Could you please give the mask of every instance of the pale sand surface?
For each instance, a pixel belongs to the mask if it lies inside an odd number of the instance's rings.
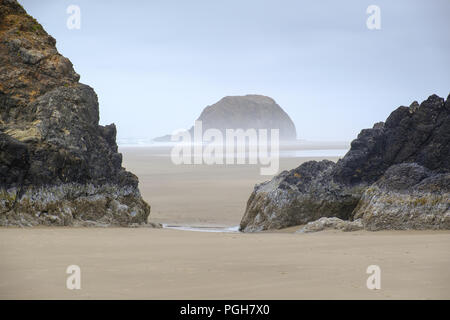
[[[112,298],[127,299],[309,299],[317,298],[332,299],[410,299],[450,299],[450,232],[410,231],[384,232],[324,232],[312,234],[274,233],[251,234],[213,233],[142,228],[81,229],[59,228],[9,229],[2,228],[0,232],[0,298],[61,299],[83,298],[90,299]],[[81,290],[68,290],[65,286],[67,265],[78,264],[81,269]],[[381,267],[381,290],[371,291],[366,288],[366,268],[373,263]]]
[[[0,228],[0,298],[62,299],[81,298],[96,299],[107,298],[130,299],[311,299],[315,298],[336,299],[354,298],[359,299],[406,298],[421,299],[450,297],[450,232],[414,231],[380,232],[358,232],[346,233],[329,231],[312,234],[292,234],[298,226],[274,233],[246,234],[236,233],[213,233],[147,228],[39,228],[30,229]],[[246,203],[255,183],[271,178],[259,175],[259,166],[174,166],[163,150],[144,148],[120,148],[124,155],[124,166],[139,176],[142,195],[152,206],[151,221],[187,226],[234,226],[239,224]],[[372,292],[366,288],[366,268],[373,264],[380,265],[382,273],[381,290]],[[70,291],[65,286],[67,265],[80,265],[82,273],[82,289]],[[292,169],[310,158],[281,158],[281,169]]]
[[[164,223],[190,225],[206,225],[231,226],[238,225],[243,215],[247,201],[256,183],[269,180],[273,177],[260,175],[260,165],[176,165],[171,162],[168,148],[122,147],[119,151],[123,153],[123,166],[139,177],[139,186],[142,196],[151,206],[150,221]],[[309,160],[320,160],[325,158],[280,158],[280,171],[292,169]],[[327,158],[336,162],[336,157]]]

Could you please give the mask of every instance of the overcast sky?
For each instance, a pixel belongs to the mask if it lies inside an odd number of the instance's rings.
[[[150,138],[168,133],[180,128],[189,128],[205,107],[228,95],[261,94],[272,97],[289,114],[296,125],[299,138],[311,140],[352,140],[361,129],[383,120],[399,105],[408,105],[414,100],[422,101],[433,93],[447,97],[450,91],[450,0],[422,1],[381,1],[377,0],[331,1],[237,0],[174,1],[48,0],[19,0],[26,10],[42,24],[48,33],[56,38],[58,51],[72,61],[83,82],[93,87],[99,96],[101,124],[115,123],[118,127],[118,138]],[[67,17],[66,9],[71,3],[81,8],[81,29],[69,30],[66,25]],[[373,3],[381,8],[381,30],[368,30],[366,9]]]

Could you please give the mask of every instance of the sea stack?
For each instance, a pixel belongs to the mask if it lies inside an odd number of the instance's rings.
[[[137,177],[122,167],[122,156],[118,151],[116,140],[116,128],[114,124],[103,126],[99,125],[99,107],[96,93],[92,88],[79,82],[79,76],[68,59],[59,54],[55,46],[56,40],[49,35],[35,19],[28,15],[16,0],[0,0],[0,226],[65,225],[100,226],[146,224],[151,209],[140,196]]]
[[[446,100],[436,95],[432,95],[420,104],[413,102],[409,107],[401,106],[391,113],[385,122],[376,123],[372,128],[362,130],[356,139],[352,141],[351,148],[345,156],[336,163],[327,160],[306,162],[294,169],[280,173],[270,181],[256,185],[248,201],[245,213],[240,224],[240,231],[251,232],[272,229],[277,229],[304,224],[320,219],[315,224],[311,224],[304,230],[321,229],[328,225],[333,228],[352,230],[360,226],[368,230],[397,229],[450,229],[450,95]],[[355,223],[341,223],[339,219]],[[322,219],[334,217],[338,219]]]
[[[245,130],[250,129],[278,129],[281,142],[291,142],[296,140],[296,128],[293,122],[289,116],[272,98],[261,95],[246,95],[244,96],[226,96],[216,103],[205,108],[200,115],[197,121],[202,121],[202,126],[203,130],[212,129],[219,129],[224,135],[226,129],[241,129]],[[170,141],[170,135],[166,135],[155,139],[155,141]]]

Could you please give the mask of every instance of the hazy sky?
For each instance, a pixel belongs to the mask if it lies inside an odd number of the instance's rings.
[[[56,38],[58,50],[72,61],[83,82],[93,87],[99,96],[101,124],[114,122],[118,127],[118,138],[159,136],[180,128],[189,128],[205,106],[212,104],[227,95],[260,94],[272,97],[290,116],[296,125],[299,138],[314,140],[352,140],[360,130],[386,118],[392,110],[400,105],[408,105],[414,100],[422,101],[433,93],[447,97],[450,91],[450,1],[381,1],[377,0],[327,1],[237,0],[174,1],[48,0],[19,0],[27,11],[39,21],[49,33]],[[381,30],[368,30],[366,9],[373,3],[381,8]],[[68,30],[66,8],[73,3],[81,8],[81,29]]]

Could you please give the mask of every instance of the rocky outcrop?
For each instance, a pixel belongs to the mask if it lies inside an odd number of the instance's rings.
[[[343,220],[336,217],[327,218],[323,217],[315,221],[310,222],[304,226],[304,227],[297,231],[297,233],[308,233],[321,231],[325,230],[330,229],[338,230],[347,232],[352,231],[363,230],[363,224],[360,218],[353,221]]]
[[[146,223],[151,208],[141,198],[138,188],[138,180],[136,176],[122,168],[122,156],[117,150],[115,125],[99,126],[99,109],[97,96],[92,88],[78,82],[79,76],[73,69],[71,62],[56,51],[54,39],[14,0],[0,0],[0,225],[125,225]]]
[[[330,161],[308,162],[288,172],[283,172],[269,181],[256,186],[248,201],[246,210],[240,225],[240,230],[248,232],[282,228],[307,223],[323,217],[336,217],[349,220],[360,218],[365,227],[370,230],[389,229],[425,229],[448,228],[448,182],[447,178],[450,171],[450,102],[433,95],[419,105],[416,101],[408,107],[401,106],[393,112],[384,123],[376,123],[373,128],[363,130],[351,144],[351,149],[337,164]],[[412,180],[400,190],[387,181],[396,181],[399,170]],[[420,180],[411,179],[418,173],[414,170],[406,170],[403,165],[417,166],[429,174]],[[417,202],[415,209],[408,215],[409,208],[403,201]],[[388,205],[391,200],[393,205]]]
[[[255,186],[254,190],[248,201],[245,214],[240,224],[241,231],[252,232],[273,229],[278,229],[290,226],[305,224],[322,217],[337,217],[348,220],[364,189],[360,185],[349,186],[333,181],[332,176],[336,165],[333,161],[324,160],[319,162],[311,161],[305,163],[295,169],[283,172],[269,181]]]
[[[223,98],[214,104],[205,108],[197,120],[202,122],[202,126],[203,130],[212,129],[219,129],[224,135],[226,129],[279,129],[279,136],[281,141],[292,141],[296,140],[296,128],[289,116],[272,98],[260,95],[247,95],[243,96],[228,96]],[[166,135],[153,140],[157,141],[170,141],[171,135]],[[194,130],[191,127],[190,131]]]
[[[338,181],[348,184],[362,183],[374,183],[391,165],[407,162],[415,162],[431,170],[441,171],[450,169],[450,99],[445,100],[436,95],[432,95],[420,104],[415,101],[408,107],[402,106],[393,111],[384,123],[376,123],[372,129],[364,129],[351,144],[351,148],[344,158],[338,161],[333,178]]]
[[[378,181],[366,189],[354,212],[354,219],[361,219],[366,229],[374,231],[384,229],[450,229],[450,173],[436,173],[415,163],[405,163],[390,167]]]

